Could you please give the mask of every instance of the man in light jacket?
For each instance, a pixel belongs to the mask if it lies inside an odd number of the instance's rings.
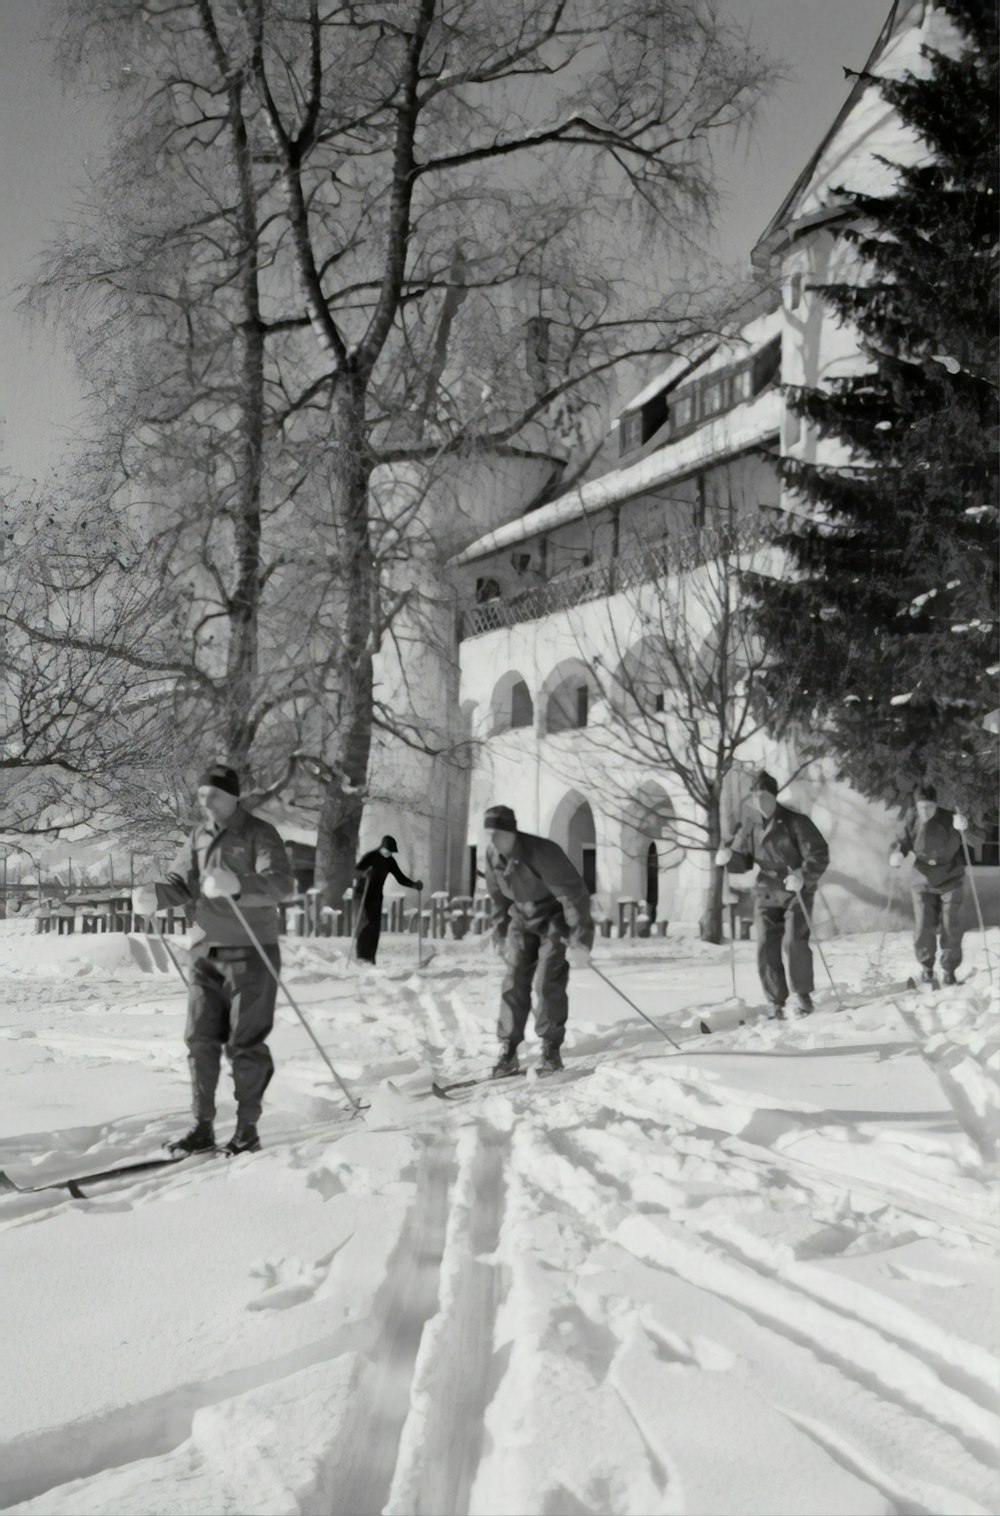
[[[245,810],[239,803],[240,781],[234,769],[218,764],[210,766],[200,777],[196,797],[204,818],[181,848],[166,879],[138,887],[133,893],[133,910],[144,917],[170,906],[183,906],[193,927],[190,946],[191,972],[185,1035],[192,1086],[194,1127],[169,1147],[178,1154],[209,1150],[215,1146],[216,1092],[223,1050],[230,1060],[237,1104],[237,1129],[224,1150],[231,1155],[260,1150],[257,1128],[264,1093],[275,1069],[266,1041],[273,1027],[277,982],[233,909],[234,900],[276,974],[280,971],[278,903],[294,893],[294,880],[284,844],[273,826]]]
[[[961,915],[964,896],[965,866],[962,833],[968,828],[965,816],[938,806],[935,786],[926,783],[914,787],[912,808],[905,817],[889,857],[890,867],[900,867],[906,854],[913,853],[916,873],[911,887],[915,922],[914,950],[919,963],[923,982],[933,984],[935,956],[939,937],[942,977],[945,985],[956,984],[956,971],[962,960],[962,936]]]
[[[492,1072],[497,1078],[518,1073],[518,1052],[531,1008],[532,984],[536,983],[535,1029],[544,1046],[538,1073],[554,1073],[563,1067],[560,1051],[567,1021],[569,966],[586,967],[594,933],[587,884],[558,844],[518,829],[512,808],[495,804],[487,810],[484,824],[489,840],[485,862],[485,880],[494,908],[493,941],[504,946],[507,970],[503,984],[498,1029],[502,1049]]]
[[[747,815],[730,843],[717,851],[714,861],[734,873],[747,872],[755,863],[760,871],[754,887],[758,971],[765,994],[777,1019],[784,1019],[789,979],[796,998],[796,1008],[802,1015],[811,1013],[814,982],[809,926],[816,887],[830,860],[826,840],[809,818],[777,802],[777,781],[763,769],[756,775],[751,793],[745,803]],[[789,961],[787,979],[782,956],[783,944]]]

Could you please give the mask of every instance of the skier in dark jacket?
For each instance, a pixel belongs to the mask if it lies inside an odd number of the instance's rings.
[[[220,764],[210,766],[200,777],[196,797],[204,818],[181,848],[166,879],[133,890],[133,911],[145,917],[174,904],[184,907],[193,926],[190,948],[191,972],[185,1035],[192,1086],[194,1127],[169,1147],[178,1154],[208,1150],[214,1146],[215,1098],[223,1050],[230,1059],[237,1103],[237,1130],[225,1149],[231,1155],[260,1149],[257,1128],[264,1093],[275,1069],[266,1041],[273,1027],[277,983],[231,906],[235,901],[276,974],[280,969],[278,903],[294,893],[294,879],[282,839],[275,828],[239,805],[240,783],[235,770]]]
[[[557,843],[518,830],[513,810],[496,804],[486,811],[485,828],[490,838],[485,861],[485,881],[494,906],[493,942],[504,945],[507,968],[502,990],[498,1032],[502,1047],[492,1074],[499,1077],[518,1073],[518,1051],[531,1007],[532,982],[536,980],[535,1028],[544,1046],[538,1072],[551,1073],[563,1068],[560,1051],[568,1015],[567,987],[570,961],[574,967],[586,967],[594,935],[587,884]]]
[[[806,817],[778,803],[776,779],[763,770],[756,777],[745,807],[751,812],[738,829],[730,845],[721,847],[715,855],[716,863],[734,873],[747,872],[755,863],[760,871],[754,887],[758,969],[763,989],[777,1019],[783,1019],[789,978],[800,1014],[811,1013],[814,982],[809,926],[816,887],[830,860],[826,841],[813,823]],[[782,960],[782,941],[788,957],[788,980]]]
[[[938,937],[943,981],[948,986],[956,983],[956,971],[962,960],[962,934],[961,917],[964,895],[965,867],[962,834],[967,828],[965,816],[938,806],[936,788],[931,784],[920,784],[913,791],[913,808],[906,815],[889,857],[890,867],[900,867],[906,854],[913,853],[916,873],[911,887],[915,921],[914,950],[922,969],[921,978],[926,983],[934,984],[934,966]]]
[[[390,874],[404,887],[423,890],[422,880],[411,880],[401,872],[393,855],[399,851],[393,836],[387,835],[382,838],[379,847],[364,854],[355,867],[355,890],[362,891],[356,945],[356,956],[361,961],[374,964],[380,939],[383,904],[383,892],[386,879]]]

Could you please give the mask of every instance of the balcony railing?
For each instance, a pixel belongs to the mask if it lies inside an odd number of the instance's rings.
[[[733,523],[666,537],[654,544],[590,566],[512,595],[460,607],[458,637],[463,640],[535,620],[589,601],[605,598],[700,566],[727,554],[754,548],[765,542],[770,527],[763,516],[753,515]]]

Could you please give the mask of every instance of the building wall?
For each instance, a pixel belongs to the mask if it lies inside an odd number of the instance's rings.
[[[651,842],[658,851],[659,916],[691,929],[699,920],[711,862],[704,852],[680,846],[673,816],[682,820],[697,814],[681,782],[664,764],[630,758],[606,734],[610,713],[593,678],[593,665],[611,667],[640,636],[642,615],[655,612],[656,592],[650,588],[643,595],[615,596],[550,615],[543,620],[473,638],[462,644],[461,700],[470,712],[478,745],[471,780],[466,846],[483,853],[482,819],[488,804],[512,805],[522,829],[555,838],[581,866],[579,808],[588,805],[595,832],[598,904],[612,916],[620,898],[646,898],[647,852]],[[822,898],[839,931],[881,927],[889,882],[887,855],[895,819],[836,780],[826,764],[817,764],[788,784],[782,800],[809,813],[830,841],[832,859]],[[588,728],[551,734],[546,729],[547,700],[565,680],[591,685]],[[796,756],[785,745],[757,736],[740,750],[740,764],[749,769],[765,764],[783,785],[797,770]],[[531,727],[502,730],[511,684],[524,680],[534,705]],[[905,905],[899,901],[896,924],[904,919]],[[713,629],[705,619],[706,638]]]
[[[415,471],[401,471],[380,482],[390,511],[413,511],[412,552],[390,579],[389,589],[407,596],[376,659],[376,698],[407,736],[376,732],[369,772],[370,797],[365,805],[361,847],[374,846],[387,831],[398,840],[402,871],[423,879],[427,890],[446,889],[459,894],[464,884],[465,817],[468,804],[467,722],[460,706],[455,591],[442,565],[466,542],[495,527],[525,505],[543,484],[552,466],[548,459],[471,456],[438,467],[430,489]]]

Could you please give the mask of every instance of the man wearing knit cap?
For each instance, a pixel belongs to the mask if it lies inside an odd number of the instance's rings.
[[[728,867],[730,873],[747,872],[755,863],[760,871],[754,887],[758,969],[763,988],[777,1018],[783,1019],[789,979],[799,1014],[811,1013],[814,982],[809,926],[816,887],[829,862],[828,844],[809,818],[778,803],[776,779],[763,769],[754,778],[752,790],[744,806],[744,819],[730,845],[721,847],[715,855],[716,865]],[[788,980],[782,960],[783,942],[788,961]]]
[[[594,935],[587,884],[557,843],[518,830],[514,813],[508,806],[494,805],[487,810],[484,823],[489,840],[485,862],[485,881],[494,906],[493,941],[504,944],[507,971],[503,983],[498,1029],[502,1049],[492,1072],[497,1078],[518,1073],[518,1045],[523,1041],[535,982],[535,1029],[544,1046],[538,1073],[551,1073],[563,1068],[560,1051],[568,1015],[567,987],[570,966],[585,967]]]
[[[237,1128],[225,1151],[231,1155],[259,1150],[257,1130],[263,1096],[275,1068],[266,1040],[273,1027],[277,984],[231,905],[237,900],[243,917],[276,972],[280,971],[278,903],[294,893],[294,880],[284,845],[275,828],[241,807],[239,775],[225,764],[213,764],[198,778],[197,801],[203,817],[181,849],[165,879],[135,889],[132,902],[135,914],[147,917],[169,906],[183,905],[192,928],[190,949],[191,969],[185,1037],[192,1085],[194,1127],[169,1147],[180,1155],[214,1148],[215,1098],[223,1050],[231,1062],[237,1105]]]

